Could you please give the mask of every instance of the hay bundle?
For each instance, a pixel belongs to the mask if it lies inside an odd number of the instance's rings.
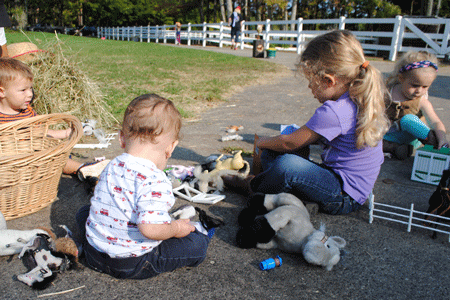
[[[29,63],[35,77],[34,84],[35,99],[33,105],[38,114],[63,113],[68,113],[77,117],[83,122],[87,119],[93,119],[97,121],[97,127],[107,128],[114,127],[118,122],[111,113],[98,86],[74,63],[68,60],[63,54],[63,44],[58,38],[55,42],[48,46],[46,51],[37,53],[37,58]]]

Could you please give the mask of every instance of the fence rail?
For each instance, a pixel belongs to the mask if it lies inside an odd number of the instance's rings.
[[[264,48],[274,47],[278,49],[300,53],[310,39],[331,29],[349,29],[357,36],[366,54],[383,56],[392,61],[396,59],[397,53],[412,50],[416,51],[425,49],[441,58],[447,56],[450,51],[449,45],[450,19],[446,18],[412,18],[397,16],[396,18],[376,19],[348,19],[344,17],[337,19],[309,20],[300,19],[292,21],[244,21],[241,36],[240,48],[251,48],[254,40],[259,38],[264,40]],[[149,26],[135,27],[98,27],[98,38],[128,41],[166,43],[170,42],[175,43],[175,25]],[[216,45],[220,47],[231,44],[230,33],[232,29],[223,22],[218,23],[182,24],[181,39],[189,46],[195,43],[203,46],[210,45]],[[258,26],[263,30],[258,32]]]
[[[377,218],[407,225],[407,232],[411,231],[412,227],[416,227],[429,230],[436,232],[442,233],[449,235],[448,239],[450,243],[450,225],[448,223],[450,218],[418,211],[414,209],[414,203],[411,204],[410,209],[399,207],[381,203],[375,203],[373,193],[369,199],[369,205],[370,209],[369,216],[369,223],[373,222],[374,218]],[[425,217],[431,217],[432,220],[426,220]]]

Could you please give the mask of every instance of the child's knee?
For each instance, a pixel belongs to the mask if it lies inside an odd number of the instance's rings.
[[[405,131],[421,139],[426,139],[430,129],[427,125],[420,120],[416,115],[415,115],[410,114],[406,115],[400,119],[400,127],[402,131]]]
[[[197,254],[198,256],[205,257],[207,252],[208,245],[210,240],[208,236],[196,230],[195,232],[191,233],[192,237],[191,241],[192,241],[191,249],[193,253]]]

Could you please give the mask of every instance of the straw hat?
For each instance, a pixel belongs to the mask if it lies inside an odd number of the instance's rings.
[[[36,57],[36,53],[43,50],[38,49],[38,47],[34,44],[30,42],[20,42],[22,43],[18,43],[8,44],[7,47],[8,51],[8,55],[12,58],[14,58],[23,62],[29,62],[35,59]]]

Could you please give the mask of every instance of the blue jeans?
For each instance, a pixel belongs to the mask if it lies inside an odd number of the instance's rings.
[[[240,38],[241,32],[240,30],[231,29],[231,40],[235,42],[235,43],[239,43],[240,42]]]
[[[266,194],[277,194],[283,192],[291,193],[304,201],[315,202],[319,204],[320,210],[326,213],[335,215],[340,214],[346,214],[358,209],[362,206],[354,200],[342,190],[342,181],[340,177],[330,169],[295,154],[280,153],[269,150],[263,150],[261,156],[261,162],[264,171],[251,180],[251,187],[254,192],[260,192]]]
[[[91,268],[99,272],[105,273],[117,278],[142,279],[150,278],[165,272],[169,272],[182,267],[187,266],[194,267],[198,265],[205,259],[208,245],[210,240],[207,236],[196,230],[183,238],[173,238],[163,241],[155,248],[150,252],[142,256],[125,258],[112,258],[107,254],[97,250],[89,244],[85,237],[85,224],[89,214],[89,205],[83,207],[77,212],[76,219],[79,229],[80,236],[83,238],[83,247],[87,264]]]

